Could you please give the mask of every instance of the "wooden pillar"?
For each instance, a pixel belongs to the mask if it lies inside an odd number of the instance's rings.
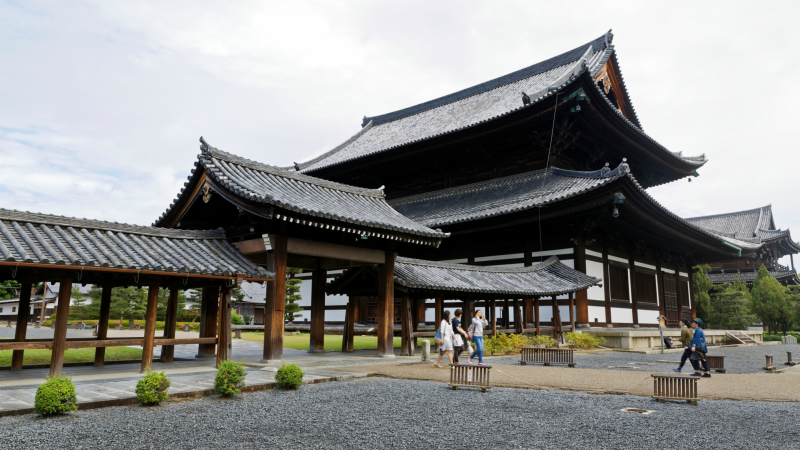
[[[577,317],[576,323],[588,326],[589,321],[588,304],[588,290],[584,290],[576,292],[576,305],[577,307],[575,313]],[[577,238],[577,244],[575,248],[575,270],[582,273],[586,274],[586,260],[585,241],[583,237]]]
[[[413,356],[414,352],[414,348],[412,336],[413,336],[412,313],[411,301],[407,293],[401,297],[401,356]]]
[[[557,296],[552,296],[552,323],[554,328],[553,331],[553,336],[556,341],[560,340],[559,339],[559,332],[561,324],[560,315],[560,309],[559,311]]]
[[[112,287],[105,284],[102,288],[98,326],[96,339],[101,340],[107,339],[107,334],[110,316],[110,310],[112,291]],[[106,347],[97,347],[95,351],[94,367],[103,367]]]
[[[522,303],[523,313],[523,320],[524,324],[523,328],[527,328],[529,323],[533,323],[533,299],[529,298],[527,299],[523,299]]]
[[[50,369],[50,376],[61,375],[63,370],[64,359],[64,355],[66,347],[66,337],[71,294],[72,288],[72,278],[62,278],[60,281],[60,286],[58,294],[58,303],[56,307],[56,318]],[[45,287],[45,296],[46,294],[46,285]]]
[[[539,296],[535,296],[533,300],[534,305],[533,307],[535,315],[535,327],[536,331],[535,332],[538,337],[540,334],[540,298]]]
[[[462,324],[462,328],[466,331],[472,322],[474,306],[474,302],[470,297],[465,301],[465,305],[463,309]]]
[[[217,367],[223,361],[229,360],[231,357],[230,353],[232,340],[231,335],[231,288],[226,288],[221,291],[219,299],[219,315],[217,359]]]
[[[265,323],[264,342],[263,361],[268,362],[281,360],[283,345],[283,335],[285,318],[284,311],[286,291],[286,270],[288,237],[280,235],[269,235],[272,250],[267,254],[267,271],[276,273],[275,279],[267,284],[267,291],[265,309]]]
[[[656,254],[656,259],[657,285],[659,307],[660,315],[666,316],[665,304],[664,293],[664,282],[663,273],[661,267],[661,260],[660,255]]]
[[[639,324],[638,317],[638,298],[636,284],[636,276],[634,254],[632,250],[629,250],[628,254],[629,270],[629,281],[630,293],[632,305],[632,314],[633,324],[635,325]]]
[[[159,283],[150,283],[148,289],[147,302],[145,320],[145,328],[141,368],[142,373],[149,371],[152,363],[154,342],[156,317],[159,289]]]
[[[515,298],[514,303],[514,312],[515,318],[514,322],[517,334],[521,334],[524,333],[525,324],[524,322],[521,305],[519,300]]]
[[[309,353],[324,353],[324,330],[325,308],[325,284],[327,280],[327,271],[324,269],[317,269],[312,272],[312,280],[310,333],[310,338]]]
[[[434,305],[435,312],[435,316],[434,325],[435,329],[438,329],[442,320],[443,306],[443,301],[441,296],[437,296],[435,299],[435,307]]]
[[[354,332],[355,316],[354,312],[358,301],[357,297],[350,297],[345,312],[345,320],[342,343],[342,352],[353,352]]]
[[[385,263],[379,265],[378,293],[377,302],[377,310],[378,324],[377,329],[378,341],[377,356],[382,357],[394,357],[393,343],[394,331],[394,267],[396,255],[393,251],[385,251]]]
[[[417,318],[416,316],[417,324],[417,330],[419,325],[420,324],[426,324],[426,315],[427,311],[426,300],[428,300],[424,298],[420,298],[415,300],[417,309]]]
[[[611,309],[610,279],[609,268],[608,250],[606,245],[604,245],[602,257],[603,261],[603,274],[604,280],[603,285],[605,302],[605,306],[606,324],[612,324]]]
[[[690,306],[691,310],[691,316],[692,320],[696,318],[696,307],[694,290],[693,281],[694,268],[690,266],[688,269],[689,279]]]
[[[176,327],[178,311],[178,299],[180,291],[176,288],[169,289],[170,290],[167,308],[167,313],[164,328],[164,338],[169,339],[174,339],[176,334]],[[173,362],[174,358],[174,345],[162,345],[161,362]]]
[[[571,292],[570,296],[569,313],[571,330],[569,331],[576,332],[576,317],[575,304],[576,304],[575,300],[576,294]]]
[[[503,320],[504,328],[511,328],[510,315],[509,299],[507,297],[505,300],[504,298],[503,309]]]
[[[201,303],[201,307],[204,314],[201,313],[201,323],[202,325],[200,337],[217,337],[217,328],[220,290],[219,286],[203,287]],[[201,344],[201,352],[197,357],[213,357],[216,353],[216,344]]]
[[[18,309],[18,315],[15,332],[15,342],[24,342],[26,337],[27,325],[30,314],[30,303],[32,291],[32,283],[21,283],[20,294],[20,299]],[[11,371],[21,370],[23,364],[24,354],[24,350],[14,350],[12,356]]]
[[[497,327],[496,306],[496,301],[497,300],[493,299],[489,301],[490,305],[491,313],[491,324],[493,332],[493,334],[496,338],[497,334]]]

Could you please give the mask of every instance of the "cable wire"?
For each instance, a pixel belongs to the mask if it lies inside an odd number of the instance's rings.
[[[554,113],[553,120],[551,128],[551,137],[546,160],[546,164],[541,186],[542,190],[544,188],[547,174],[549,169],[549,160],[551,152],[554,134],[554,128],[556,117],[558,102],[558,97],[560,94],[560,92],[556,92],[555,100]],[[541,202],[538,207],[538,226],[540,249],[540,262],[544,261],[543,260],[543,255],[542,229],[541,220]]]

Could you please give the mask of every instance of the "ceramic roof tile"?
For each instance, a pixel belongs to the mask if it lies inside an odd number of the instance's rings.
[[[707,276],[714,284],[733,283],[737,276],[740,281],[751,283],[755,280],[757,273],[756,271],[739,273],[735,272],[723,273],[715,273],[707,274]],[[795,281],[791,284],[800,284],[800,279],[795,271],[788,269],[783,269],[779,270],[770,270],[770,276],[780,281],[790,280]]]

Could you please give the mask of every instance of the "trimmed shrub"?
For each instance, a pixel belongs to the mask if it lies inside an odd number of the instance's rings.
[[[74,386],[70,377],[55,376],[51,377],[37,389],[35,397],[35,412],[43,416],[50,415],[77,410],[77,399]]]
[[[529,341],[531,346],[541,348],[549,348],[554,347],[556,343],[554,339],[550,336],[541,335],[539,336],[534,336],[530,337]]]
[[[243,316],[239,314],[235,311],[231,311],[231,324],[238,325],[244,324],[244,320]]]
[[[144,405],[156,405],[168,399],[167,390],[171,383],[164,372],[148,372],[137,384],[135,392],[140,403]]]
[[[279,368],[275,376],[278,387],[285,389],[296,389],[301,386],[304,373],[300,367],[295,364],[284,365]]]
[[[569,342],[569,347],[584,350],[602,345],[606,341],[603,337],[591,335],[592,334],[585,334],[574,332],[568,332],[563,335]]]
[[[228,360],[220,362],[216,376],[214,386],[217,393],[224,396],[229,397],[239,394],[244,386],[244,381],[246,374],[243,364]]]

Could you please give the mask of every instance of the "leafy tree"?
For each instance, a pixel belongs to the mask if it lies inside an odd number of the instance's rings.
[[[784,334],[788,331],[794,329],[800,322],[800,286],[787,286],[785,289],[785,298],[787,305],[787,310],[785,314],[785,322],[781,324]]]
[[[200,309],[202,297],[202,291],[199,289],[194,289],[189,291],[188,290],[188,295],[185,295],[185,302],[183,307],[178,307],[178,321],[187,321],[194,322],[196,318],[200,315]],[[186,302],[190,302],[188,308],[186,308]]]
[[[169,299],[170,290],[166,288],[160,288],[158,296],[157,313],[157,320],[165,320]],[[180,315],[180,312],[184,310],[186,303],[186,297],[184,291],[179,291],[178,296],[177,307],[178,315]]]
[[[711,301],[711,297],[709,293],[714,287],[713,283],[708,279],[707,274],[710,270],[710,266],[706,264],[695,266],[697,270],[693,275],[693,285],[696,309],[696,315],[706,323],[710,323],[710,321],[715,314]]]
[[[0,300],[17,298],[18,291],[21,286],[17,281],[11,280],[7,280],[0,283]]]
[[[81,291],[79,285],[72,285],[71,299],[73,299],[72,305],[69,313],[70,319],[76,320],[99,319],[99,301],[94,303],[93,299],[87,299]],[[96,309],[92,306],[97,306]]]
[[[298,304],[296,302],[302,299],[302,298],[299,292],[302,281],[301,279],[294,278],[293,275],[302,273],[302,269],[292,268],[287,268],[286,294],[284,311],[286,320],[291,321],[300,317],[299,313],[304,309]]]
[[[139,314],[144,314],[146,310],[147,296],[147,291],[137,287],[120,287],[112,289],[111,314],[112,317],[119,315],[121,319],[126,315],[130,318],[129,326],[133,324],[134,315]]]
[[[780,328],[781,323],[787,322],[788,317],[785,317],[789,309],[785,297],[785,288],[776,280],[770,276],[765,266],[762,265],[758,272],[752,292],[753,300],[751,304],[751,309],[762,321],[773,332]]]
[[[757,318],[751,312],[751,298],[750,293],[745,283],[740,280],[737,275],[733,284],[725,283],[714,293],[712,302],[714,313],[711,319],[717,324],[719,329],[739,329],[746,330]]]

